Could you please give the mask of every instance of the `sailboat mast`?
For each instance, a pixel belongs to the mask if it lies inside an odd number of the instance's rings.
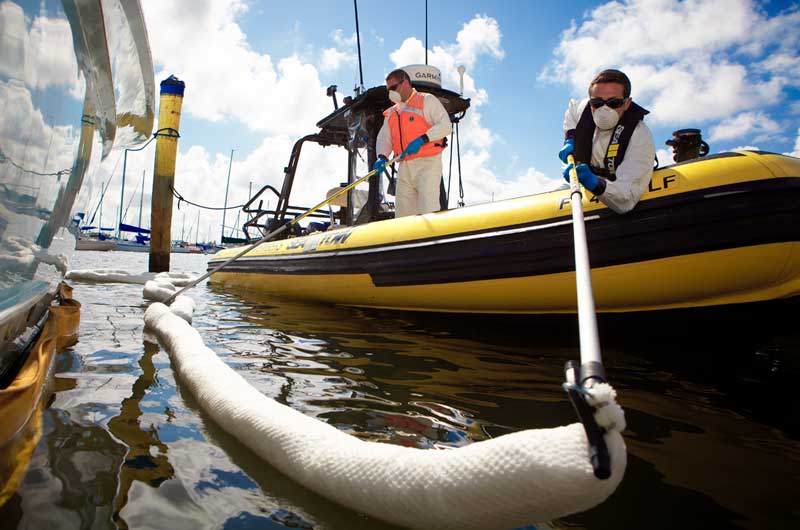
[[[200,214],[200,210],[198,207],[198,212],[197,219],[195,235],[195,243],[199,242],[199,230]]]
[[[224,238],[225,221],[226,217],[227,207],[227,203],[229,187],[231,171],[232,164],[232,160],[234,149],[232,149],[230,155],[229,168],[226,187],[224,204],[222,225],[221,230],[221,243]]]
[[[120,205],[118,222],[117,231],[117,238],[121,238],[121,229],[123,210],[122,205],[124,204],[124,200],[125,180],[126,174],[127,154],[128,150],[126,148],[124,151],[123,160],[122,179],[120,201]]]
[[[231,237],[233,237],[237,227],[238,227],[239,223],[239,219],[241,211],[241,210],[237,212],[237,215],[236,220],[233,227],[231,229]]]
[[[137,226],[142,229],[142,214],[143,202],[143,198],[145,179],[145,170],[143,170],[141,187],[140,198],[139,213]]]

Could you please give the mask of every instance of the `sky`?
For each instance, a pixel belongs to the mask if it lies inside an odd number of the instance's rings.
[[[428,0],[428,63],[441,69],[444,87],[459,92],[457,66],[465,65],[464,94],[472,104],[459,130],[465,198],[468,205],[541,192],[561,184],[562,165],[556,156],[563,142],[562,120],[569,99],[585,97],[590,80],[603,68],[621,68],[632,80],[632,99],[650,111],[646,121],[653,133],[660,165],[671,164],[671,152],[664,143],[675,129],[700,128],[713,153],[739,148],[757,149],[800,156],[800,3],[787,1],[713,0],[634,0],[605,2]],[[353,2],[346,0],[315,1],[197,0],[182,2],[142,0],[155,68],[156,85],[171,74],[186,82],[174,187],[189,200],[211,206],[223,206],[229,162],[231,174],[228,205],[242,204],[250,191],[269,183],[279,189],[294,141],[317,130],[315,123],[334,110],[325,88],[337,84],[339,101],[359,84]],[[383,84],[385,75],[395,67],[425,62],[425,0],[358,2],[364,84],[367,88]],[[326,191],[346,179],[344,149],[311,146],[303,149],[292,204],[312,206],[322,200]],[[145,219],[149,219],[148,208],[155,143],[139,153],[128,153],[125,205],[132,202],[125,221],[136,221],[139,180],[145,172]],[[184,204],[173,215],[173,238],[198,239],[187,234],[199,224],[200,239],[219,239],[222,213],[197,210]],[[80,199],[88,206],[96,201],[98,183],[112,177],[104,209],[112,213],[119,202],[120,152],[112,150]],[[234,226],[236,210],[227,215],[226,225]],[[445,153],[445,175],[450,174]]]

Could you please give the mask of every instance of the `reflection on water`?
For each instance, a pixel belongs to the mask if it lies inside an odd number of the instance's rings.
[[[385,524],[342,508],[306,490],[264,463],[202,414],[174,376],[165,353],[143,342],[141,286],[77,284],[74,295],[84,303],[80,342],[58,359],[55,397],[43,416],[42,433],[18,492],[0,510],[0,526],[12,528],[258,528],[357,529],[390,528]],[[562,425],[576,420],[560,388],[564,360],[578,357],[573,318],[491,317],[424,315],[305,305],[202,285],[193,292],[199,303],[195,323],[208,345],[263,393],[361,438],[434,450],[458,446],[521,429]],[[599,321],[604,358],[628,417],[629,468],[620,488],[603,506],[550,524],[558,528],[781,528],[796,527],[799,517],[794,498],[800,471],[800,400],[792,390],[800,370],[800,339],[789,321],[797,306],[722,315],[701,312],[686,316],[604,317]],[[119,267],[119,253],[79,253],[74,268]],[[204,256],[172,255],[176,271],[203,272]],[[126,269],[145,271],[147,256],[125,255]]]
[[[159,388],[154,388],[156,375],[152,357],[159,351],[157,346],[150,343],[144,343],[144,352],[138,364],[142,371],[141,375],[134,382],[131,395],[122,401],[120,412],[108,422],[108,428],[111,434],[122,442],[128,451],[120,468],[118,494],[114,501],[114,518],[122,523],[120,527],[125,527],[124,520],[119,519],[119,511],[128,504],[128,497],[132,484],[137,481],[156,488],[163,482],[174,477],[174,471],[167,457],[168,446],[159,440],[158,432],[150,426],[142,425],[143,408],[142,401],[149,390],[156,395]]]

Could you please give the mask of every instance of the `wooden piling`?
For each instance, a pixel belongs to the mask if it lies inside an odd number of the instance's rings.
[[[173,204],[173,192],[176,156],[178,142],[181,111],[185,86],[183,82],[172,75],[160,83],[160,106],[152,192],[151,217],[151,232],[149,266],[149,272],[161,272],[170,271],[171,227]]]

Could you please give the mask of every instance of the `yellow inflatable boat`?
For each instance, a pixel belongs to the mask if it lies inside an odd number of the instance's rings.
[[[567,189],[419,216],[382,220],[262,244],[212,276],[210,281],[253,289],[281,297],[354,306],[444,312],[505,313],[575,313],[576,301],[569,193]],[[597,310],[607,313],[721,305],[789,298],[800,294],[800,159],[766,152],[736,151],[702,158],[656,170],[648,190],[634,210],[620,216],[592,197],[583,199]],[[208,262],[209,270],[241,251],[235,247],[221,251]]]

